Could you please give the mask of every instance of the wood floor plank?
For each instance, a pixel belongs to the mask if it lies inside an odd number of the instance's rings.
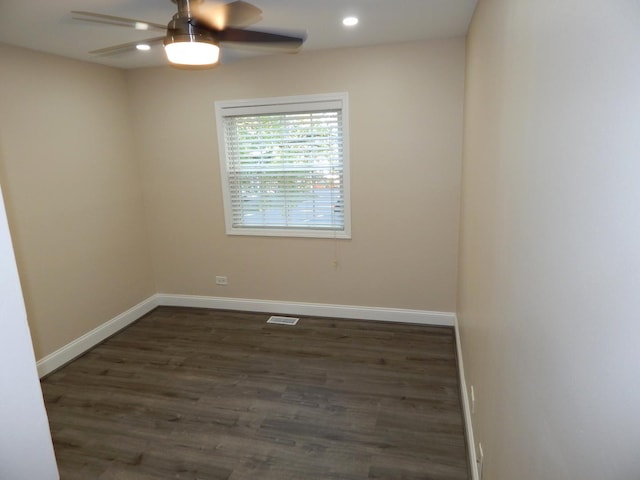
[[[229,480],[338,480],[391,479],[468,480],[468,473],[453,332],[450,328],[352,320],[302,317],[296,326],[266,324],[267,314],[170,307],[160,307],[41,382],[62,480],[224,479]]]

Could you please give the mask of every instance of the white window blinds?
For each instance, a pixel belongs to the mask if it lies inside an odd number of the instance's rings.
[[[264,99],[255,104],[223,102],[217,105],[227,232],[237,234],[349,237],[348,200],[344,116],[345,98],[333,96],[329,98],[307,97],[302,98]]]

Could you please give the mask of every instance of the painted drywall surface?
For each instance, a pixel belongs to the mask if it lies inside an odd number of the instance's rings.
[[[2,193],[0,188],[0,319],[2,319],[2,335],[0,335],[0,391],[2,395],[0,417],[0,478],[18,480],[40,479],[45,480],[57,480],[59,477],[45,409],[40,388],[22,294],[6,217]]]
[[[455,303],[464,64],[464,39],[264,57],[225,65],[211,71],[199,72],[149,68],[128,73],[132,118],[142,167],[142,176],[158,292],[295,301],[453,311]],[[352,240],[332,240],[229,236],[225,235],[214,105],[219,100],[310,94],[347,91],[350,105]],[[215,275],[228,275],[229,286],[215,286]]]
[[[640,91],[637,84],[640,77],[640,3],[631,1],[561,0],[480,0],[468,36],[460,271],[458,311],[468,385],[474,385],[477,402],[473,421],[476,440],[482,441],[485,458],[484,478],[496,480],[637,479],[640,475],[640,419],[636,410],[640,402],[638,339],[640,335],[640,249]]]
[[[0,147],[2,151],[0,177],[4,183],[7,207],[36,355],[41,358],[131,307],[155,292],[146,241],[138,167],[134,154],[128,114],[127,93],[123,72],[22,49],[0,45],[0,54],[3,64],[0,74]]]

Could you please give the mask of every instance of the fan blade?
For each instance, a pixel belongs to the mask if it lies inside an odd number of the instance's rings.
[[[267,47],[284,48],[292,50],[298,49],[306,39],[306,34],[298,34],[298,36],[285,35],[278,33],[230,28],[228,28],[216,34],[220,42],[226,42],[247,43]]]
[[[262,10],[254,5],[241,0],[237,0],[227,4],[208,5],[206,4],[192,4],[191,6],[194,17],[197,22],[203,24],[212,29],[219,31],[229,27],[245,27],[256,23],[261,20]]]
[[[83,11],[71,11],[72,18],[76,20],[95,23],[120,26],[143,31],[146,30],[155,30],[166,31],[166,25],[164,25],[138,20],[127,18],[95,13]]]
[[[156,37],[138,41],[126,43],[104,48],[91,51],[89,53],[94,55],[105,56],[114,55],[127,52],[135,50],[137,45],[141,44],[152,45],[161,44],[164,40],[164,36],[160,37]]]

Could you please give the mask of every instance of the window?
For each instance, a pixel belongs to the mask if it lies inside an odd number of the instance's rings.
[[[320,95],[216,102],[216,111],[226,228],[227,234],[250,235],[350,238],[350,223],[347,122],[347,95],[343,93]]]

